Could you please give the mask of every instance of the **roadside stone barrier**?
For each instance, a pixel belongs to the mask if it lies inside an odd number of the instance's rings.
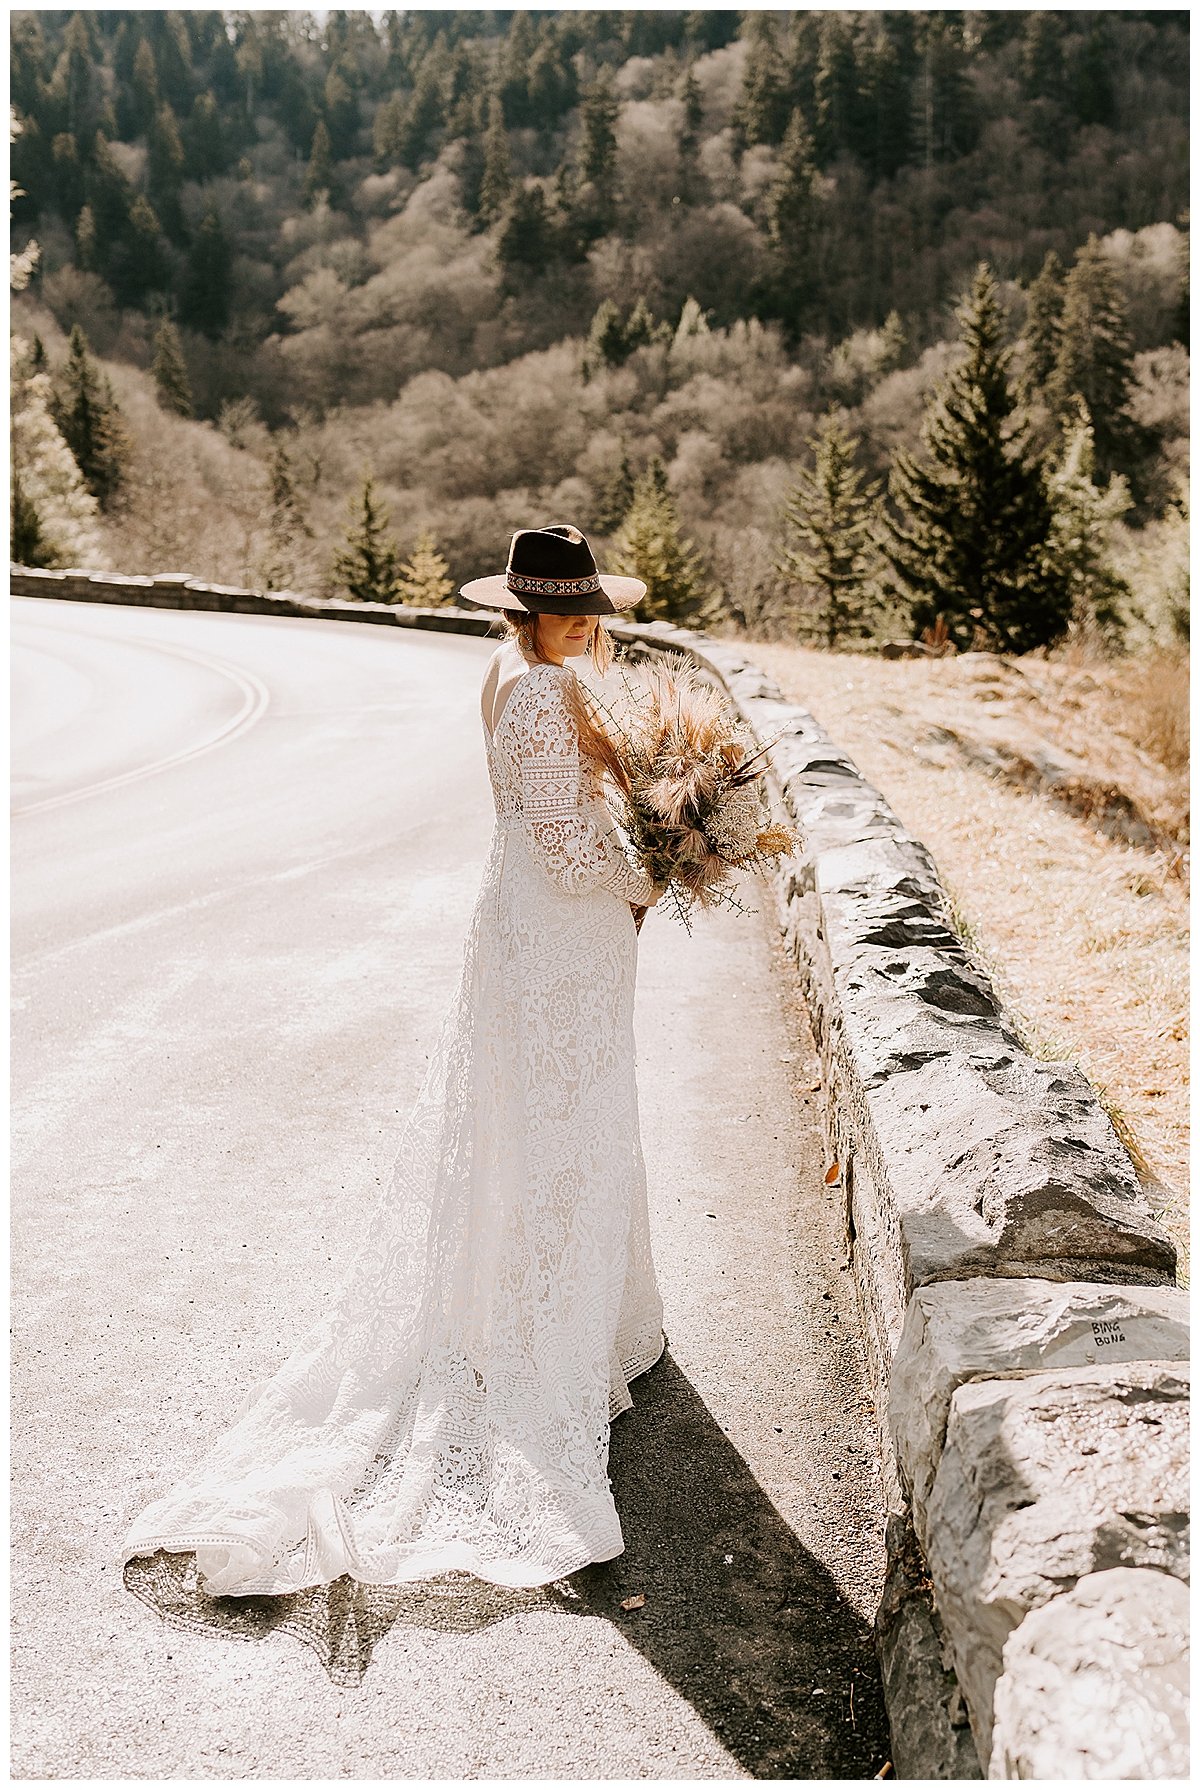
[[[838,1202],[862,1314],[884,1475],[888,1571],[875,1627],[898,1777],[1184,1777],[1188,1774],[1188,1298],[1176,1282],[1176,1250],[1095,1092],[1077,1067],[1032,1057],[1000,1005],[985,969],[958,934],[932,857],[822,728],[732,643],[669,625],[607,622],[633,656],[679,651],[722,686],[759,742],[771,741],[771,803],[804,842],[770,879],[781,931],[807,999],[822,1066],[830,1197]],[[329,618],[487,634],[495,617],[476,611],[309,601],[296,594],[230,590],[176,574],[137,578],[13,568],[13,593]]]

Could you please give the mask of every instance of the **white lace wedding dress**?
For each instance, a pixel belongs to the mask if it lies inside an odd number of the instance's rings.
[[[496,649],[515,679],[491,737],[481,715],[496,818],[460,976],[421,1089],[402,1129],[393,1173],[329,1310],[270,1380],[251,1389],[238,1419],[180,1483],[136,1516],[119,1556],[190,1552],[205,1594],[280,1595],[348,1576],[371,1586],[394,1585],[460,1568],[498,1585],[543,1585],[624,1549],[607,1469],[610,1419],[633,1404],[627,1383],[658,1360],[666,1343],[649,1237],[632,1023],[638,936],[629,903],[651,900],[652,888],[627,857],[592,766],[579,758],[578,735],[562,694],[572,668],[527,660],[513,641]]]

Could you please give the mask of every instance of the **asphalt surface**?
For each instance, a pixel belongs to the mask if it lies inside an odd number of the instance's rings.
[[[627,1546],[623,1556],[540,1591],[502,1595],[473,1581],[443,1599],[399,1592],[359,1685],[336,1684],[293,1635],[180,1631],[132,1596],[112,1559],[130,1515],[180,1473],[233,1418],[248,1381],[268,1375],[323,1308],[376,1192],[453,987],[493,819],[477,705],[488,641],[340,623],[14,600],[12,930],[12,1772],[16,1778],[870,1778],[890,1754],[869,1630],[883,1567],[878,1473],[850,1280],[820,1141],[812,1048],[758,884],[742,890],[751,915],[720,909],[684,928],[652,910],[640,934],[636,1028],[642,1125],[669,1347],[613,1426],[610,1467]]]

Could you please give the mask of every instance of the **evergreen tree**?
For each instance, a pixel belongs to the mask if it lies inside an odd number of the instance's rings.
[[[1075,116],[1081,124],[1114,127],[1118,119],[1112,76],[1114,54],[1111,34],[1105,14],[1091,14],[1092,21],[1075,58],[1072,71],[1072,84]]]
[[[168,235],[177,240],[183,235],[183,220],[180,197],[185,165],[184,150],[173,108],[165,102],[157,111],[149,133],[148,146],[148,196],[157,216]]]
[[[43,534],[40,518],[35,504],[26,490],[14,460],[11,469],[11,503],[10,560],[15,565],[36,568],[48,567],[54,564],[53,550]]]
[[[704,112],[702,94],[693,69],[689,64],[679,93],[683,108],[683,120],[678,147],[680,166],[680,197],[686,203],[693,202],[698,195],[698,160],[699,138]]]
[[[500,215],[511,192],[513,184],[507,131],[504,121],[503,107],[498,95],[493,94],[488,101],[488,123],[484,141],[484,166],[479,198],[479,215],[489,224]]]
[[[818,222],[817,173],[812,139],[799,108],[792,112],[783,140],[777,173],[768,191],[766,208],[769,240],[772,246],[777,313],[793,333],[797,331],[815,295],[815,265],[814,244]]]
[[[986,264],[979,265],[968,297],[957,307],[965,353],[939,389],[922,423],[925,463],[898,449],[893,460],[889,492],[898,513],[882,528],[878,542],[891,568],[890,590],[908,604],[917,633],[942,618],[955,645],[963,649],[981,643],[1011,653],[1051,643],[1062,634],[1070,617],[1070,593],[1065,579],[1047,557],[1052,517],[1041,461],[1029,452],[1023,423],[1017,418],[1008,379],[1009,350],[1003,345],[1003,323],[994,279]]]
[[[978,133],[978,111],[967,74],[968,60],[962,13],[932,12],[921,13],[919,64],[914,91],[914,132],[917,148],[927,166],[965,154],[974,146]]]
[[[358,103],[343,66],[335,66],[328,71],[324,85],[322,114],[327,124],[334,160],[353,155],[358,131]]]
[[[1064,31],[1060,15],[1049,10],[1028,13],[1021,49],[1020,72],[1029,123],[1028,128],[1033,140],[1049,154],[1060,155],[1065,151],[1068,140],[1067,88],[1064,52]]]
[[[68,356],[51,395],[51,412],[77,464],[87,486],[102,508],[107,508],[117,494],[128,465],[132,443],[108,379],[102,373],[88,351],[88,344],[81,325],[74,325],[70,335]]]
[[[77,264],[83,271],[94,271],[97,264],[97,236],[94,215],[90,206],[86,204],[81,207],[76,220],[74,234]]]
[[[912,143],[913,102],[912,90],[893,34],[884,18],[879,18],[864,48],[863,57],[862,139],[864,160],[874,180],[890,178],[909,160]]]
[[[322,193],[326,196],[331,206],[334,202],[335,182],[333,172],[332,147],[328,128],[323,117],[318,120],[314,131],[303,191],[304,204],[310,208]]]
[[[1061,341],[1064,272],[1058,255],[1052,250],[1047,253],[1038,275],[1030,285],[1024,339],[1025,352],[1020,385],[1023,402],[1030,404],[1043,395],[1057,359]]]
[[[623,445],[620,463],[603,488],[596,509],[596,528],[606,535],[618,529],[627,515],[633,500],[636,483],[627,448]]]
[[[130,85],[129,118],[132,135],[148,134],[162,102],[158,87],[156,62],[151,44],[144,37],[139,40],[134,57]]]
[[[94,217],[99,255],[105,259],[127,229],[133,193],[113,153],[111,144],[103,132],[97,132],[94,140],[92,158],[85,177],[87,201]]]
[[[872,521],[879,492],[878,482],[864,484],[864,473],[854,464],[858,444],[833,413],[822,419],[816,435],[806,444],[814,457],[812,467],[802,468],[784,505],[785,539],[777,570],[796,579],[817,595],[817,630],[828,650],[834,650],[842,639],[869,635],[871,615],[876,606],[872,585],[873,559]]]
[[[299,544],[302,538],[311,538],[312,531],[303,514],[295,487],[291,461],[283,436],[277,435],[273,438],[270,468],[270,504],[265,545],[256,568],[256,578],[264,590],[279,591],[296,588],[301,582]]]
[[[229,158],[226,138],[216,100],[211,90],[196,95],[187,127],[185,149],[187,170],[191,177],[199,181],[211,179],[223,173],[228,166]],[[311,139],[311,127],[308,134]]]
[[[58,133],[53,139],[51,146],[54,188],[59,211],[64,216],[76,215],[84,200],[85,188],[85,175],[79,156],[77,141],[68,133]]]
[[[1065,427],[1062,449],[1049,473],[1048,488],[1054,514],[1049,545],[1051,558],[1064,577],[1071,595],[1072,624],[1085,634],[1099,633],[1110,645],[1119,645],[1132,592],[1113,564],[1111,542],[1113,529],[1132,505],[1128,484],[1120,475],[1114,475],[1104,487],[1096,485],[1094,443],[1086,403],[1077,398],[1074,416]]]
[[[375,494],[373,478],[369,470],[364,472],[362,488],[349,502],[349,522],[342,546],[336,554],[333,565],[334,577],[354,601],[392,603],[399,601],[399,562],[396,541],[387,531],[389,512]]]
[[[529,95],[529,71],[537,45],[537,32],[531,15],[523,10],[516,10],[511,15],[508,32],[501,51],[498,68],[498,90],[504,110],[505,121],[510,129],[536,127],[537,121]]]
[[[414,170],[433,153],[436,138],[443,125],[445,112],[443,93],[443,58],[434,50],[423,61],[413,92],[403,114],[396,147],[399,158],[407,167]]]
[[[191,417],[193,413],[192,395],[179,333],[174,323],[164,314],[155,335],[154,342],[155,353],[152,368],[159,403],[165,409],[183,417]]]
[[[1073,415],[1075,396],[1083,397],[1092,422],[1097,467],[1104,476],[1116,470],[1127,470],[1138,449],[1138,432],[1128,407],[1134,379],[1132,342],[1124,298],[1114,270],[1094,233],[1079,251],[1064,283],[1060,343],[1047,386],[1047,403],[1058,419]]]
[[[592,317],[585,352],[585,366],[589,372],[602,366],[616,367],[624,362],[628,352],[624,322],[619,309],[612,299],[603,299]]]
[[[533,184],[516,189],[505,210],[496,244],[496,254],[507,275],[521,277],[544,269],[556,250],[555,233],[541,185]]]
[[[110,262],[110,273],[119,298],[128,303],[143,303],[150,294],[164,290],[170,281],[170,256],[157,216],[144,194],[134,198],[122,242],[116,246]]]
[[[662,619],[689,626],[702,626],[715,617],[716,600],[693,544],[681,535],[678,515],[672,497],[659,488],[657,479],[648,469],[636,483],[633,497],[610,556],[610,568],[615,574],[636,576],[647,584],[646,594],[636,608],[637,617],[644,620]]]
[[[859,153],[864,139],[863,98],[853,27],[850,15],[832,10],[821,15],[818,62],[814,80],[814,140],[816,157],[823,167],[842,153]]]
[[[229,323],[231,292],[231,251],[215,206],[209,205],[190,247],[180,307],[181,318],[186,324],[214,339],[220,336]]]
[[[754,11],[745,14],[742,33],[747,45],[741,93],[735,106],[732,121],[736,152],[758,143],[778,144],[782,138],[792,111],[792,102],[784,63],[777,40],[775,20],[770,12]]]
[[[542,37],[529,64],[527,86],[529,108],[536,128],[543,133],[553,130],[576,104],[578,97],[578,85],[573,66],[570,61],[564,59],[561,45],[556,35],[551,31]]]
[[[22,563],[51,567],[86,566],[103,570],[107,564],[99,522],[98,505],[54,419],[51,407],[51,381],[49,373],[32,371],[28,363],[28,344],[16,335],[10,342],[10,424],[11,432],[12,550],[15,557],[19,540]]]
[[[438,550],[432,533],[426,526],[418,535],[411,559],[400,566],[400,579],[398,587],[398,601],[415,606],[438,607],[453,603],[455,586],[449,575],[449,564]]]
[[[614,222],[616,202],[616,142],[615,125],[618,107],[606,73],[602,73],[583,93],[580,106],[579,174],[582,185],[580,203],[588,226],[593,234],[603,234]]]

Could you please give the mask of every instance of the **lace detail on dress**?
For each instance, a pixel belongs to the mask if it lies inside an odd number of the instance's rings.
[[[508,702],[521,704],[513,721],[520,754],[521,802],[531,851],[548,874],[565,893],[576,894],[598,886],[608,887],[629,901],[645,904],[653,900],[654,884],[631,864],[619,844],[610,815],[604,830],[587,814],[583,802],[598,802],[594,780],[585,780],[580,754],[578,729],[565,700],[563,680],[575,676],[568,668],[539,664],[524,674]]]
[[[356,1239],[347,1271],[326,1312],[266,1383],[249,1388],[241,1413],[186,1475],[133,1520],[118,1558],[194,1553],[196,1609],[215,1597],[282,1597],[341,1579],[379,1588],[461,1571],[504,1586],[543,1586],[624,1549],[607,1470],[610,1421],[632,1405],[628,1382],[663,1353],[662,1308],[651,1254],[635,1073],[633,1007],[638,937],[628,903],[643,893],[587,766],[582,766],[555,667],[535,665],[517,679],[486,756],[498,815],[466,941],[461,975],[399,1139],[392,1173]],[[185,1576],[145,1570],[138,1584],[171,1582],[174,1598],[191,1596]]]

